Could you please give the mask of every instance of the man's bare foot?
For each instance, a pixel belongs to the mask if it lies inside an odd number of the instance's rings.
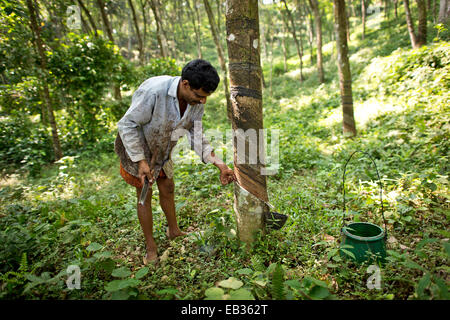
[[[148,251],[146,255],[143,259],[144,266],[150,263],[154,264],[158,262],[158,255],[156,251],[156,250],[154,251]]]
[[[184,232],[179,229],[173,230],[173,231],[168,228],[166,230],[166,236],[170,239],[168,240],[173,240],[178,237],[187,235],[189,233]]]

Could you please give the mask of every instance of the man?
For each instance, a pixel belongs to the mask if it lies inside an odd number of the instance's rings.
[[[220,80],[216,70],[209,62],[199,59],[190,62],[183,68],[181,77],[161,76],[150,78],[143,82],[133,95],[130,107],[118,124],[118,135],[115,142],[115,150],[120,159],[120,173],[127,183],[136,187],[138,202],[146,177],[150,186],[143,206],[138,203],[137,208],[138,217],[143,231],[146,243],[146,255],[143,263],[154,262],[158,261],[157,246],[153,237],[153,225],[151,204],[152,192],[151,187],[155,179],[159,190],[160,204],[168,222],[168,228],[166,234],[170,240],[187,233],[181,231],[178,226],[175,213],[173,172],[173,165],[170,154],[178,139],[180,130],[188,133],[192,147],[204,163],[213,163],[220,171],[220,180],[223,186],[236,180],[234,173],[222,160],[215,155],[209,143],[199,128],[207,99],[216,89]]]

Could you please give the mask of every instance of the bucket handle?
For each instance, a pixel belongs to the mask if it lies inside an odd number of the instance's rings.
[[[345,180],[346,168],[349,162],[355,153],[361,152],[362,153],[368,157],[372,162],[375,168],[377,175],[380,188],[380,195],[381,211],[383,219],[385,230],[385,238],[387,238],[387,226],[386,221],[384,215],[384,210],[382,198],[382,182],[379,174],[378,169],[374,160],[367,152],[356,150],[350,156],[346,162],[344,166],[343,179],[343,225],[345,228],[345,212],[346,208],[345,193]]]

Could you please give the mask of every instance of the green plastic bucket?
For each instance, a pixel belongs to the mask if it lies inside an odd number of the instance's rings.
[[[384,243],[385,235],[385,231],[377,225],[366,222],[353,222],[342,228],[341,254],[344,255],[349,256],[344,250],[354,253],[354,258],[350,256],[352,258],[358,263],[362,263],[366,261],[372,262],[374,259],[378,262],[384,263],[386,256],[385,241]]]
[[[343,183],[343,226],[341,230],[342,236],[340,246],[340,255],[343,257],[352,259],[357,263],[369,262],[386,263],[386,250],[385,241],[387,237],[386,221],[384,217],[382,195],[382,183],[375,162],[369,154],[361,151],[354,151],[344,166]],[[346,167],[353,155],[358,152],[361,152],[368,156],[373,163],[375,167],[379,182],[380,188],[380,195],[381,211],[385,227],[384,231],[380,226],[367,222],[352,222],[345,226],[345,179]]]

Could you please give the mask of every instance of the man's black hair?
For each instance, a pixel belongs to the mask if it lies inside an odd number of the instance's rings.
[[[210,93],[215,91],[220,81],[219,75],[214,67],[207,61],[201,59],[197,59],[191,61],[186,64],[182,70],[182,74],[181,76],[182,80],[188,80],[190,87],[197,90],[201,88],[207,93]]]

